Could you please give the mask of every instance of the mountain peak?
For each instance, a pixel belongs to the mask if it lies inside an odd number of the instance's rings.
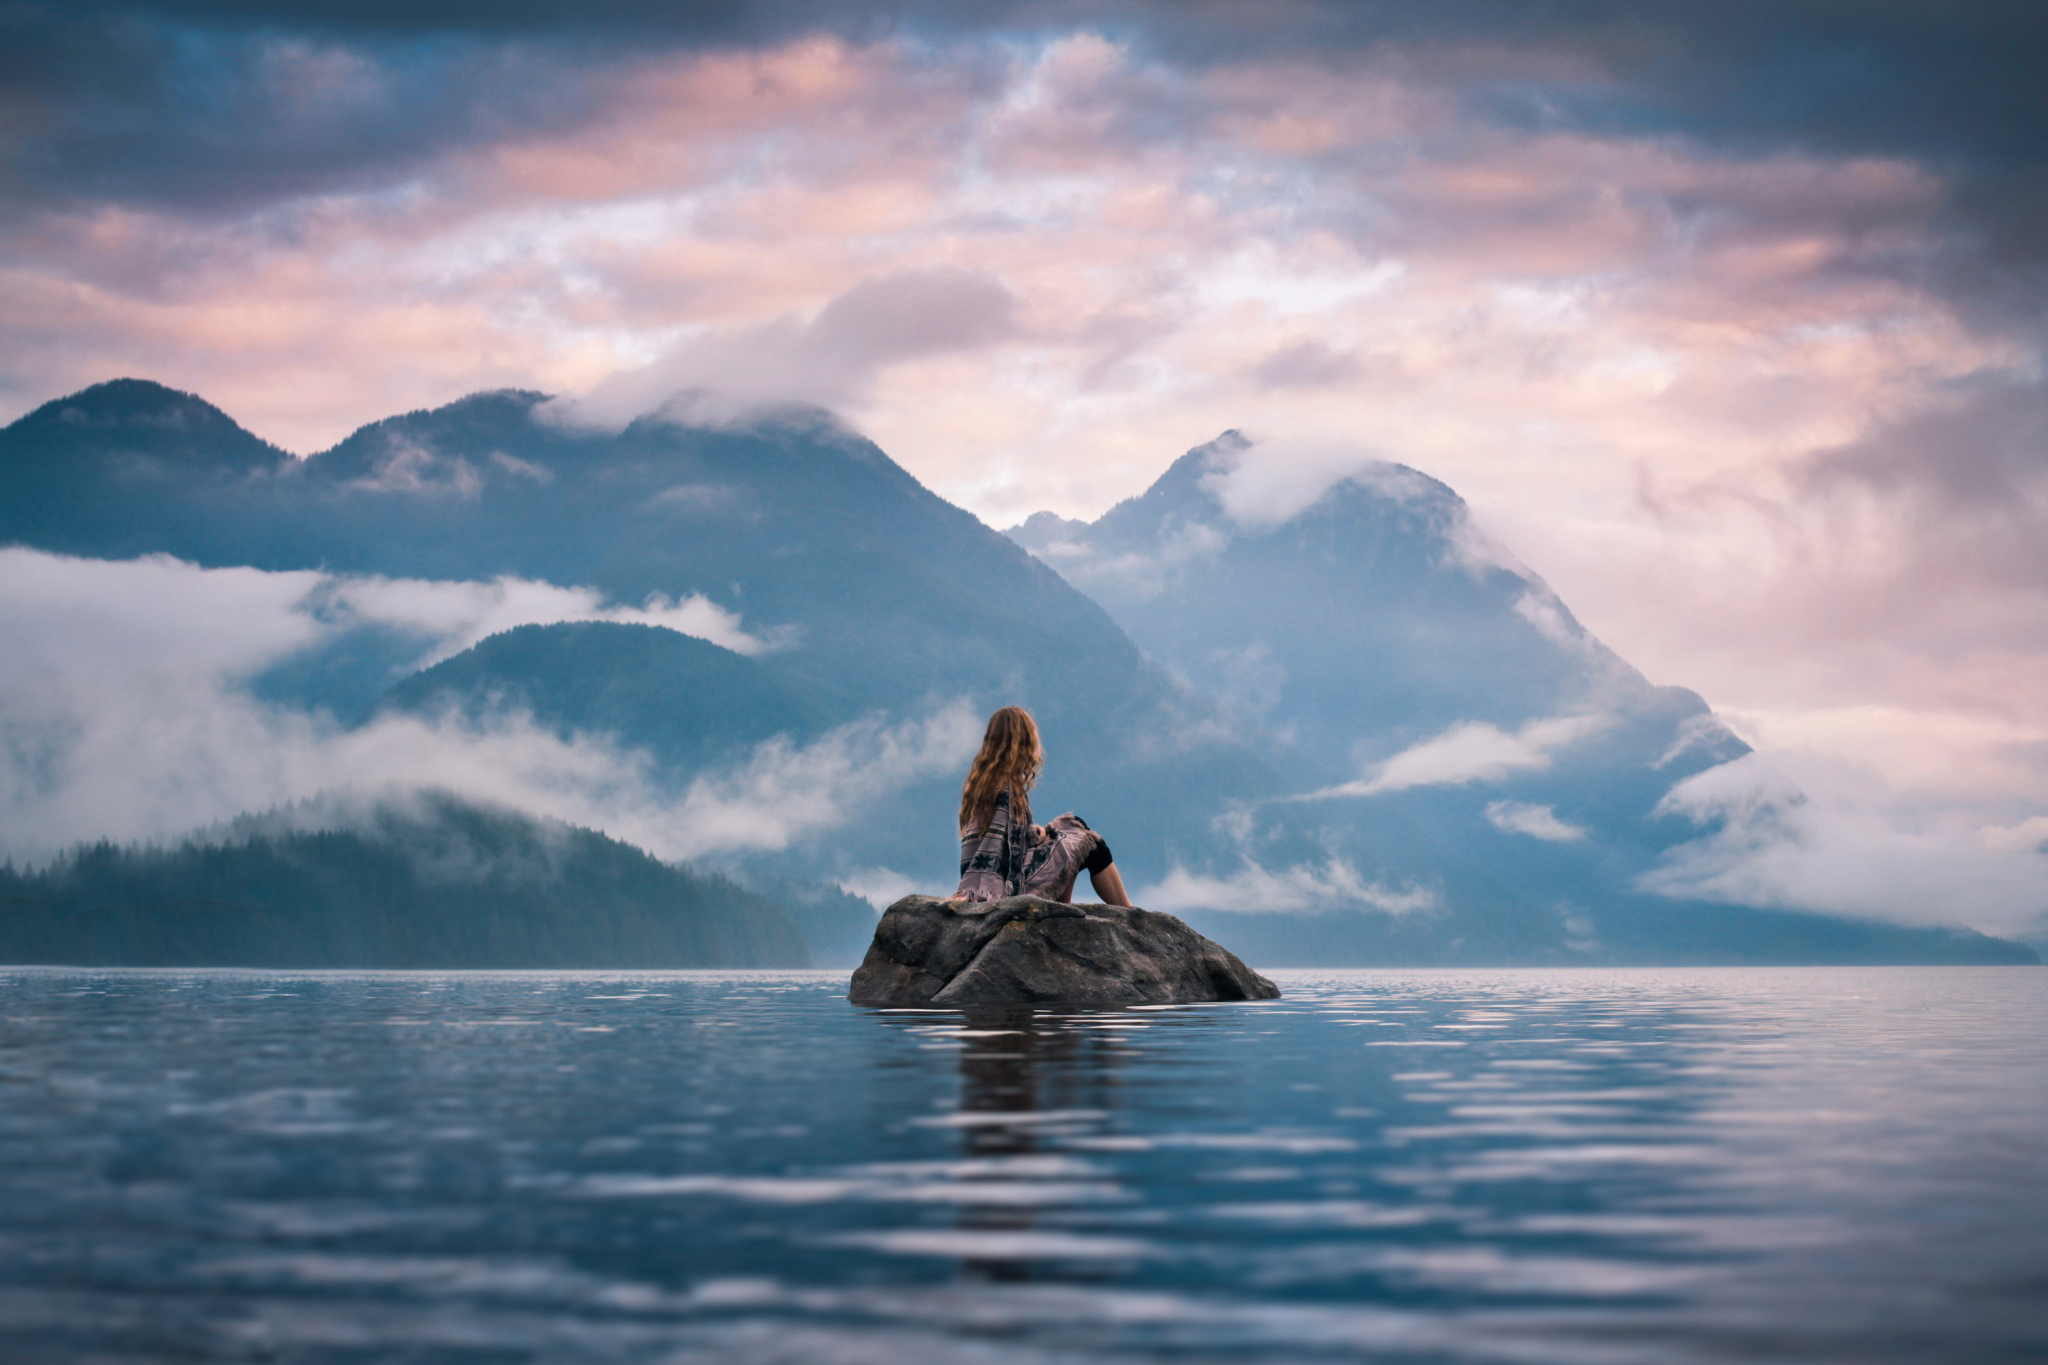
[[[473,392],[430,410],[420,410],[428,416],[465,416],[474,414],[529,413],[537,406],[550,400],[551,395],[538,390],[506,387]]]
[[[1034,519],[1009,534],[1098,601],[1142,648],[1194,684],[1294,739],[1305,758],[1416,739],[1414,731],[1469,722],[1512,728],[1546,716],[1619,708],[1660,716],[1673,704],[1590,636],[1542,581],[1481,532],[1462,499],[1447,484],[1404,465],[1380,461],[1333,472],[1290,468],[1283,458],[1246,463],[1253,444],[1233,430],[1181,456],[1142,495],[1120,503],[1092,525]]]
[[[1233,468],[1238,458],[1255,444],[1234,428],[1225,431],[1209,442],[1192,448],[1172,463],[1140,498],[1159,492],[1179,497],[1198,496],[1212,502],[1214,498],[1203,482],[1211,476]]]
[[[1163,520],[1174,517],[1189,521],[1209,521],[1222,507],[1208,480],[1211,475],[1227,470],[1236,457],[1253,444],[1237,430],[1230,428],[1208,443],[1192,448],[1173,462],[1145,492],[1114,505],[1095,525],[1097,530],[1111,537],[1155,529]]]
[[[240,472],[277,467],[291,458],[287,453],[251,434],[220,409],[197,396],[147,379],[121,378],[94,385],[36,408],[5,429],[15,453],[30,453],[41,447],[60,446],[72,455],[86,451],[144,456],[157,461]]]
[[[336,447],[344,446],[368,433],[383,430],[432,426],[438,428],[460,428],[508,423],[523,424],[532,419],[536,408],[549,401],[551,396],[539,391],[510,388],[474,392],[432,408],[419,408],[369,423],[359,428]]]
[[[1002,533],[1032,553],[1043,558],[1053,546],[1072,539],[1090,528],[1090,523],[1064,518],[1048,510],[1042,510],[1031,515],[1021,522]]]
[[[207,428],[241,430],[224,412],[193,394],[146,379],[120,378],[99,383],[42,405],[14,423],[18,427],[61,426],[70,428],[120,425],[193,430]]]
[[[389,479],[387,487],[445,491],[462,485],[460,478],[450,482],[452,462],[435,458],[440,450],[481,454],[499,446],[518,446],[531,440],[537,428],[546,427],[538,411],[551,397],[537,390],[507,388],[477,391],[436,407],[416,409],[361,426],[335,445],[309,458],[307,467],[315,476],[340,481]],[[395,459],[399,468],[389,469]]]

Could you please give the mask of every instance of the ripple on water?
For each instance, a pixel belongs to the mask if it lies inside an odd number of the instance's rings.
[[[829,973],[7,973],[0,1058],[0,1331],[28,1358],[565,1359],[673,1361],[1436,1360],[1998,1360],[2048,1350],[2048,1087],[2048,973],[2019,969],[1280,973],[1286,997],[1254,1006],[1051,1012],[856,1011]]]

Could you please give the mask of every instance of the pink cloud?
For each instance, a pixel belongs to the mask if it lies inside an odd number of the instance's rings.
[[[1981,330],[1926,283],[1948,242],[1948,187],[1936,169],[1899,158],[1732,153],[1665,136],[1535,132],[1489,124],[1461,107],[1449,82],[1478,71],[1600,79],[1561,56],[1478,46],[1387,49],[1350,67],[1250,58],[1191,75],[1082,31],[1026,44],[801,41],[758,51],[636,57],[610,73],[602,104],[571,125],[444,153],[397,181],[212,221],[112,208],[24,224],[0,254],[0,325],[14,410],[117,373],[140,373],[206,394],[266,437],[309,451],[388,413],[511,382],[568,392],[692,383],[834,401],[928,483],[1001,525],[1039,508],[1089,516],[1146,485],[1177,452],[1238,426],[1285,450],[1354,448],[1441,475],[1610,642],[1660,680],[1688,683],[1790,742],[1856,747],[1866,761],[1931,784],[1918,733],[1939,732],[2000,803],[2048,802],[2048,769],[2029,747],[2048,726],[2048,609],[2027,551],[2043,524],[2032,502],[2006,499],[2003,523],[1942,491],[1940,441],[1914,423],[1965,385],[2039,366],[2032,344]],[[328,52],[279,57],[332,100],[368,77]],[[980,282],[911,298],[901,281]],[[1854,469],[1813,453],[1865,451]]]

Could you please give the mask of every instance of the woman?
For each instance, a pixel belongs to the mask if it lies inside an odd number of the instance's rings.
[[[1105,840],[1076,815],[1063,814],[1044,826],[1032,825],[1028,794],[1043,765],[1043,751],[1035,722],[1026,710],[1012,705],[992,714],[981,746],[963,786],[960,814],[962,880],[952,900],[979,902],[1023,894],[1061,902],[1070,902],[1078,871],[1087,867],[1096,893],[1109,905],[1131,905]]]

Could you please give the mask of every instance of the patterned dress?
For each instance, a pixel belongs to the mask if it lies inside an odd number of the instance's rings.
[[[998,793],[990,819],[981,827],[963,827],[961,835],[961,881],[955,895],[975,903],[1025,894],[1059,902],[1070,902],[1078,873],[1085,867],[1092,875],[1110,866],[1114,859],[1105,840],[1076,815],[1064,813],[1046,825],[1013,825],[1011,792],[1006,788]]]

